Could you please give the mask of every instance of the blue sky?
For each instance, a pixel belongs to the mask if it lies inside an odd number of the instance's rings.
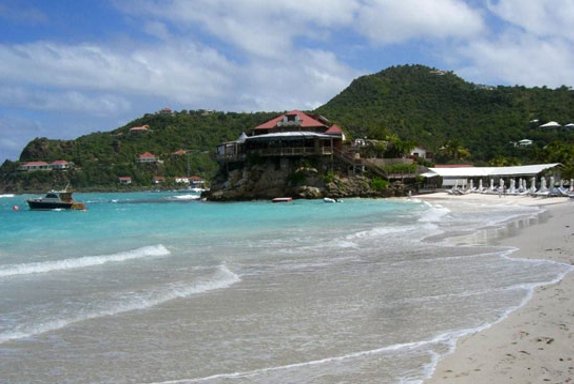
[[[0,163],[6,159],[17,160],[25,144],[33,138],[71,139],[94,131],[110,131],[142,115],[168,107],[174,110],[211,109],[226,111],[277,111],[314,108],[323,104],[347,87],[355,77],[378,72],[392,65],[419,64],[453,71],[468,81],[484,84],[560,87],[574,85],[574,0],[157,0],[0,0]]]

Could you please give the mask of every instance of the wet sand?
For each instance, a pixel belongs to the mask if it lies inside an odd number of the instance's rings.
[[[440,361],[432,376],[424,384],[445,383],[489,383],[574,383],[574,274],[571,270],[559,283],[537,287],[526,305],[516,310],[506,318],[486,330],[463,338],[458,342],[455,350]],[[484,203],[488,202],[543,206],[550,214],[550,218],[545,222],[521,229],[517,235],[501,240],[501,244],[520,248],[510,257],[519,258],[543,259],[574,265],[574,201],[567,198],[542,198],[479,195],[451,196],[442,193],[419,197],[430,202],[438,202],[445,199],[462,199]]]

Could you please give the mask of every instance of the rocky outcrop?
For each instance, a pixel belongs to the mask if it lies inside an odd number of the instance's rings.
[[[402,185],[391,185],[387,188],[374,189],[370,178],[360,175],[348,175],[341,171],[333,170],[333,164],[325,161],[316,161],[316,164],[310,165],[299,159],[280,158],[282,159],[271,159],[250,164],[246,163],[237,166],[233,169],[222,169],[212,183],[210,192],[206,196],[208,200],[223,201],[269,199],[277,197],[288,197],[308,199],[314,199],[326,197],[340,198],[351,197],[385,197],[403,194]]]

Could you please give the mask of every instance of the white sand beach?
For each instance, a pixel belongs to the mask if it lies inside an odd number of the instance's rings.
[[[425,383],[490,383],[565,383],[574,382],[574,273],[570,272],[558,283],[537,288],[527,304],[510,314],[509,317],[487,329],[459,340],[455,351],[440,361],[433,374]],[[520,249],[510,257],[520,258],[543,259],[574,265],[574,202],[566,198],[541,198],[471,194],[460,196],[452,196],[444,193],[417,197],[430,202],[437,202],[448,199],[461,199],[485,203],[489,202],[543,206],[551,215],[547,221],[521,229],[518,234],[500,241],[504,245],[514,246]]]

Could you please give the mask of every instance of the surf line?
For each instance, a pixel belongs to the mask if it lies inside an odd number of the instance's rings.
[[[43,322],[41,325],[31,325],[26,328],[5,332],[0,335],[0,344],[10,341],[32,337],[45,333],[58,330],[79,322],[117,315],[132,311],[143,310],[159,305],[172,300],[185,298],[199,294],[221,289],[227,288],[241,281],[240,276],[229,270],[225,264],[220,264],[211,279],[196,282],[190,285],[176,286],[172,284],[165,286],[168,288],[156,295],[153,290],[135,298],[124,301],[120,301],[106,308],[64,319],[56,319]]]
[[[258,375],[276,371],[287,370],[295,368],[308,367],[320,365],[334,362],[338,362],[373,355],[403,350],[414,350],[423,346],[435,344],[447,341],[450,334],[440,335],[432,339],[406,343],[396,344],[372,350],[362,351],[340,356],[331,357],[315,360],[273,367],[263,368],[250,371],[217,374],[200,378],[182,379],[145,383],[146,384],[187,384],[204,382],[212,380],[223,379],[250,378]]]
[[[0,277],[5,277],[19,275],[23,275],[43,273],[96,266],[108,263],[119,262],[148,257],[168,256],[171,252],[161,244],[153,246],[147,246],[131,250],[109,255],[89,256],[84,257],[50,261],[8,265],[0,269]]]

